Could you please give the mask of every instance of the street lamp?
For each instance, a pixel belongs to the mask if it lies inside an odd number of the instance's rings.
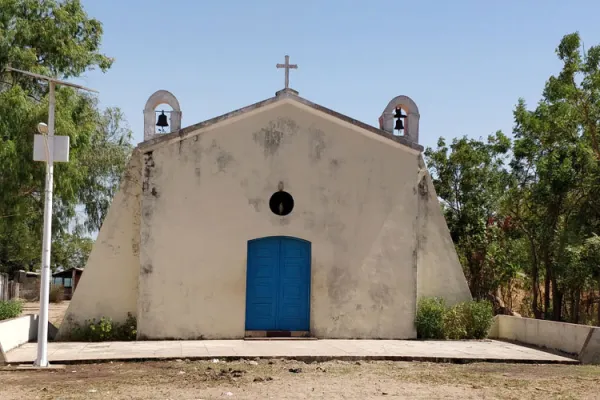
[[[37,124],[37,129],[40,134],[45,135],[48,133],[48,125],[45,123],[41,122]]]
[[[8,71],[16,72],[46,81],[49,86],[49,103],[48,124],[39,123],[37,127],[39,134],[34,136],[34,161],[42,161],[46,163],[45,193],[44,200],[44,214],[41,273],[40,294],[40,309],[38,323],[37,356],[34,365],[40,367],[48,367],[47,347],[48,331],[48,319],[50,276],[51,229],[52,215],[53,179],[54,162],[68,162],[69,156],[69,136],[54,136],[55,114],[55,88],[57,84],[93,92],[98,91],[78,85],[42,75],[7,67]]]

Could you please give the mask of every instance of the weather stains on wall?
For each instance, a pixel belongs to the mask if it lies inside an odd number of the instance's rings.
[[[248,199],[248,204],[249,204],[254,208],[256,212],[260,212],[262,209],[266,201],[264,199],[258,198],[251,198],[253,199]]]
[[[343,163],[343,160],[339,160],[339,159],[334,158],[329,161],[329,170],[331,175],[333,175],[337,173],[340,169]]]
[[[312,162],[316,162],[320,161],[323,154],[326,148],[325,134],[322,130],[312,126],[309,130],[309,142],[310,140],[309,149],[310,150],[309,157]]]
[[[329,269],[326,280],[326,287],[330,302],[335,306],[344,306],[354,297],[358,284],[358,280],[353,276],[353,272],[342,266],[336,265]]]
[[[428,197],[427,177],[424,175],[423,175],[420,180],[418,186],[419,190],[419,194],[423,197],[423,200],[427,201]]]
[[[291,137],[297,134],[299,127],[295,121],[289,118],[281,117],[274,121],[269,121],[266,127],[263,128],[258,131],[253,133],[253,138],[256,143],[263,148],[265,157],[272,156],[276,154],[281,146],[289,141]]]
[[[228,165],[234,160],[233,156],[229,153],[223,150],[219,150],[219,152],[217,156],[216,161],[219,173],[220,172],[225,172]]]
[[[314,230],[316,223],[316,217],[314,212],[305,210],[302,214],[302,218],[304,222],[304,225],[305,229],[310,230]]]
[[[193,168],[193,173],[197,180],[197,183],[201,183],[203,173],[210,172],[213,174],[222,174],[232,170],[231,166],[237,163],[232,153],[221,146],[217,140],[213,139],[208,146],[202,143],[202,139],[203,135],[197,135],[190,138],[184,139],[179,142],[179,148],[178,155],[181,162],[189,168]],[[211,165],[206,165],[208,161]]]
[[[154,153],[152,151],[144,154],[144,164],[142,182],[142,194],[143,198],[142,202],[141,213],[144,223],[148,224],[152,216],[155,206],[154,202],[158,199],[159,195],[158,189],[154,186],[155,184],[154,179],[157,173],[160,173],[161,169],[156,164],[154,157]],[[148,239],[149,238],[142,235],[141,240]]]
[[[153,272],[153,265],[149,263],[148,263],[144,265],[143,265],[141,269],[141,273],[145,275],[150,274]]]
[[[374,307],[383,307],[388,306],[393,304],[394,301],[392,289],[386,284],[382,282],[373,282],[370,287],[368,292],[371,299]]]
[[[150,181],[155,165],[153,157],[153,151],[144,154],[144,165],[143,176],[142,191],[145,192],[149,189]]]

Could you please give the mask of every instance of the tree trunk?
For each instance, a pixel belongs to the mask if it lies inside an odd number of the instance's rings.
[[[535,247],[535,243],[532,237],[529,236],[530,247],[531,251],[532,267],[532,274],[531,278],[532,282],[532,311],[536,319],[541,319],[541,313],[539,307],[539,265]],[[600,310],[599,315],[600,317]],[[599,282],[600,285],[600,279]]]
[[[598,305],[597,326],[599,326],[600,328],[600,275],[599,273],[598,280],[599,298]]]
[[[571,315],[571,322],[577,324],[579,323],[580,317],[580,309],[581,297],[581,293],[580,289],[575,289],[572,294]]]
[[[470,274],[469,281],[469,285],[472,295],[475,299],[479,299],[479,283],[480,279],[479,278],[478,269],[476,263],[473,259],[468,260]],[[474,256],[471,254],[471,258]]]
[[[541,316],[541,311],[539,307],[539,269],[537,263],[534,262],[532,269],[532,311],[536,319],[541,319],[542,315]]]
[[[545,319],[549,317],[550,300],[551,286],[552,275],[551,274],[551,265],[548,252],[548,249],[544,249],[543,261],[545,266],[544,293],[544,317]]]
[[[550,293],[551,289],[550,284],[550,276],[549,278],[550,270],[548,264],[546,264],[545,269],[544,291],[544,318],[548,318],[550,305]]]
[[[575,315],[574,320],[577,325],[579,322],[579,316],[581,308],[581,291],[582,290],[578,289],[575,292],[575,300],[574,298],[575,304]]]
[[[550,284],[552,281],[553,307],[553,319],[558,320],[555,316],[561,316],[562,312],[562,295],[559,289],[556,285],[556,280],[553,273],[552,256],[553,255],[554,235],[557,225],[562,203],[562,194],[557,200],[549,206],[548,211],[549,217],[547,231],[548,236],[541,241],[544,267],[545,267],[545,281],[544,308],[545,318],[549,317],[548,312],[550,305]],[[556,307],[558,304],[558,310]]]
[[[562,300],[563,296],[561,292],[557,286],[555,279],[552,279],[552,302],[553,308],[552,319],[556,321],[561,321],[562,313]]]
[[[575,290],[571,290],[570,297],[570,303],[568,315],[571,323],[576,323],[575,320],[575,316],[576,312],[575,307]]]

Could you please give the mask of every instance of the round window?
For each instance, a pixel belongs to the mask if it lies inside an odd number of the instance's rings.
[[[293,209],[294,205],[294,200],[292,196],[288,192],[282,191],[278,191],[272,195],[269,202],[269,206],[272,212],[277,215],[281,216],[285,216],[291,213]]]

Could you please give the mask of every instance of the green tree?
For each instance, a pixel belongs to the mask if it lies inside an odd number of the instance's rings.
[[[600,75],[598,71],[600,59],[600,47],[591,47],[586,56],[582,53],[579,35],[575,33],[564,37],[557,49],[557,54],[563,65],[561,72],[548,80],[542,98],[535,110],[528,110],[524,101],[520,100],[515,111],[515,136],[511,166],[513,179],[507,202],[507,209],[515,222],[527,238],[529,244],[533,295],[532,308],[537,317],[545,315],[556,320],[561,320],[566,291],[579,292],[579,287],[568,287],[567,282],[575,282],[568,277],[578,274],[579,262],[569,262],[578,259],[571,254],[581,243],[594,218],[582,210],[597,202],[598,185],[600,181],[596,140],[599,113]],[[539,282],[541,274],[544,278],[543,307],[539,304],[541,288]]]
[[[500,202],[508,183],[508,173],[505,168],[505,162],[510,146],[510,141],[504,134],[498,132],[485,142],[466,138],[454,139],[450,146],[441,138],[435,151],[429,147],[425,152],[426,159],[438,195],[442,201],[443,211],[453,240],[455,244],[473,296],[480,299],[492,297],[496,301],[498,287],[514,275],[516,269],[507,250],[512,239],[510,235],[510,221],[504,219],[498,211]]]
[[[83,237],[79,235],[66,233],[62,235],[57,239],[59,242],[55,248],[56,250],[52,256],[53,266],[52,264],[53,269],[58,269],[83,268],[91,251],[93,243],[92,239],[88,237]]]
[[[112,65],[112,59],[98,52],[103,31],[100,22],[87,16],[78,0],[0,0],[0,115],[0,243],[0,269],[7,271],[32,268],[40,264],[45,166],[32,160],[33,138],[38,123],[47,120],[48,104],[46,83],[25,76],[5,71],[7,66],[61,78],[76,77],[95,67],[105,71]],[[113,108],[101,111],[96,98],[59,85],[56,91],[56,134],[70,136],[70,162],[55,164],[53,231],[53,266],[81,266],[89,250],[89,242],[85,235],[98,230],[116,189],[131,149],[131,134],[119,109]]]
[[[76,77],[89,70],[98,67],[104,72],[111,67],[113,60],[99,52],[100,43],[103,32],[101,23],[97,20],[88,17],[79,0],[0,0],[0,69],[9,64],[13,67],[43,74],[65,78]],[[32,84],[28,78],[23,78],[24,83],[28,88]]]
[[[597,316],[598,326],[600,326],[600,236],[595,234],[585,240],[582,251],[582,260],[588,267],[592,276],[596,281],[596,287],[598,290],[598,295],[597,299],[598,305]]]

